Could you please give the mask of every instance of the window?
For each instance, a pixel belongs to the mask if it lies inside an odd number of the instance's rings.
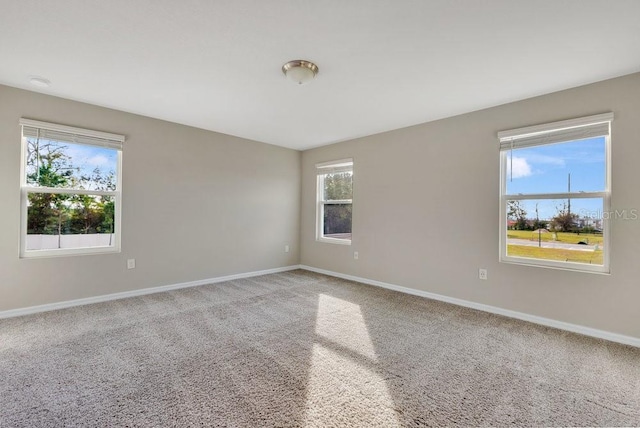
[[[529,127],[499,133],[501,157],[500,261],[596,272],[608,272],[610,251],[608,215],[610,211],[610,126],[614,114],[600,115]]]
[[[29,257],[116,252],[120,250],[121,166],[123,136],[25,119],[21,119],[22,133],[21,202],[21,240],[20,257]]]
[[[353,163],[352,159],[316,164],[317,176],[317,241],[350,245],[352,237],[352,205],[353,183]]]

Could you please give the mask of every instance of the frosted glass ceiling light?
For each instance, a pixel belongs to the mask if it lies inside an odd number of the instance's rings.
[[[285,76],[297,84],[302,85],[307,83],[314,79],[320,69],[313,63],[305,60],[294,60],[288,62],[282,66],[282,70]]]

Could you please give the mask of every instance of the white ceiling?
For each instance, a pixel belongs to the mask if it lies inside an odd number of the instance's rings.
[[[640,71],[640,0],[285,0],[0,0],[0,83],[162,119],[296,149],[304,149],[438,119],[630,73]],[[308,59],[319,65],[319,76],[307,86],[296,86],[282,76],[281,65],[292,59]],[[30,85],[27,78],[32,75],[47,77],[53,85],[43,90]]]

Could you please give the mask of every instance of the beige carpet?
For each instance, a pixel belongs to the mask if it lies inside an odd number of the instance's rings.
[[[404,426],[581,426],[640,425],[640,350],[633,348],[300,270],[75,308],[0,321],[0,427],[123,426],[226,426],[233,427],[290,426],[383,427]]]

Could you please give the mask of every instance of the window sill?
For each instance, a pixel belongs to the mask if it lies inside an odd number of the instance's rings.
[[[342,239],[330,238],[323,237],[315,239],[318,242],[343,245],[351,245],[352,241],[350,240]]]
[[[500,263],[512,264],[531,267],[542,268],[574,272],[605,275],[610,275],[610,269],[601,265],[591,265],[578,263],[562,262],[556,262],[544,260],[533,260],[524,258],[503,256],[500,260]]]
[[[22,259],[55,258],[57,257],[80,256],[89,255],[112,254],[121,252],[120,248],[112,247],[90,247],[92,248],[72,249],[46,250],[34,250],[21,252],[20,257]]]

